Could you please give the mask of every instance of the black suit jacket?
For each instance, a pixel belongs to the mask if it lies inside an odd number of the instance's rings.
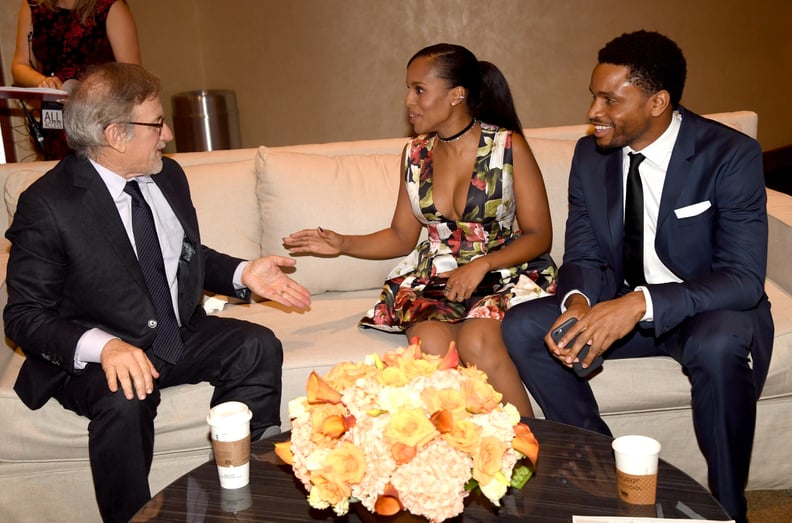
[[[56,392],[69,375],[79,375],[73,364],[77,342],[88,329],[99,328],[141,348],[150,347],[156,333],[148,324],[157,317],[140,267],[109,191],[89,161],[70,155],[21,194],[12,224],[6,234],[12,245],[7,274],[9,300],[4,312],[6,335],[21,347],[27,356],[14,388],[29,408],[38,409]],[[203,289],[227,295],[236,295],[232,282],[234,270],[242,260],[219,253],[201,245],[197,219],[185,174],[176,162],[164,157],[162,171],[153,177],[183,227],[185,234],[178,270],[178,299],[183,338],[187,337],[205,315],[200,305]]]

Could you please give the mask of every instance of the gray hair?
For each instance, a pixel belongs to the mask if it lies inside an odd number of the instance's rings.
[[[131,120],[135,107],[160,94],[161,86],[159,78],[139,65],[133,64],[111,62],[91,67],[78,87],[71,94],[64,104],[64,127],[69,146],[82,158],[95,157],[98,150],[108,145],[104,132],[109,125]],[[133,126],[127,124],[123,130],[128,139],[131,135]]]

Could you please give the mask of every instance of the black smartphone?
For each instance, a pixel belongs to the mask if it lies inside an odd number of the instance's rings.
[[[444,299],[444,293],[447,282],[447,278],[435,278],[430,280],[424,288],[422,294],[425,297],[433,299]]]
[[[586,344],[577,355],[578,361],[574,363],[572,368],[579,377],[586,377],[601,367],[603,363],[603,359],[601,355],[596,357],[592,362],[590,366],[586,368],[582,367],[582,363],[590,349],[590,344]],[[552,339],[557,343],[570,327],[577,322],[577,318],[572,317],[553,330],[551,334]],[[570,347],[575,343],[577,338],[577,336],[565,346]]]
[[[500,272],[493,271],[486,274],[473,292],[473,296],[477,295],[482,296],[494,293],[501,280]],[[434,299],[439,299],[444,298],[444,293],[448,278],[437,277],[430,280],[423,290],[423,296]]]

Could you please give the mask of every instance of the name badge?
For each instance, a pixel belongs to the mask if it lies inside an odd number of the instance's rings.
[[[42,102],[41,118],[42,128],[47,129],[64,129],[63,120],[63,104],[56,102]]]

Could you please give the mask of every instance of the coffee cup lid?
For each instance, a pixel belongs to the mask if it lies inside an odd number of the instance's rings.
[[[216,426],[223,426],[239,424],[249,422],[252,417],[252,413],[245,403],[233,401],[229,401],[217,405],[210,409],[207,419],[207,423]]]

